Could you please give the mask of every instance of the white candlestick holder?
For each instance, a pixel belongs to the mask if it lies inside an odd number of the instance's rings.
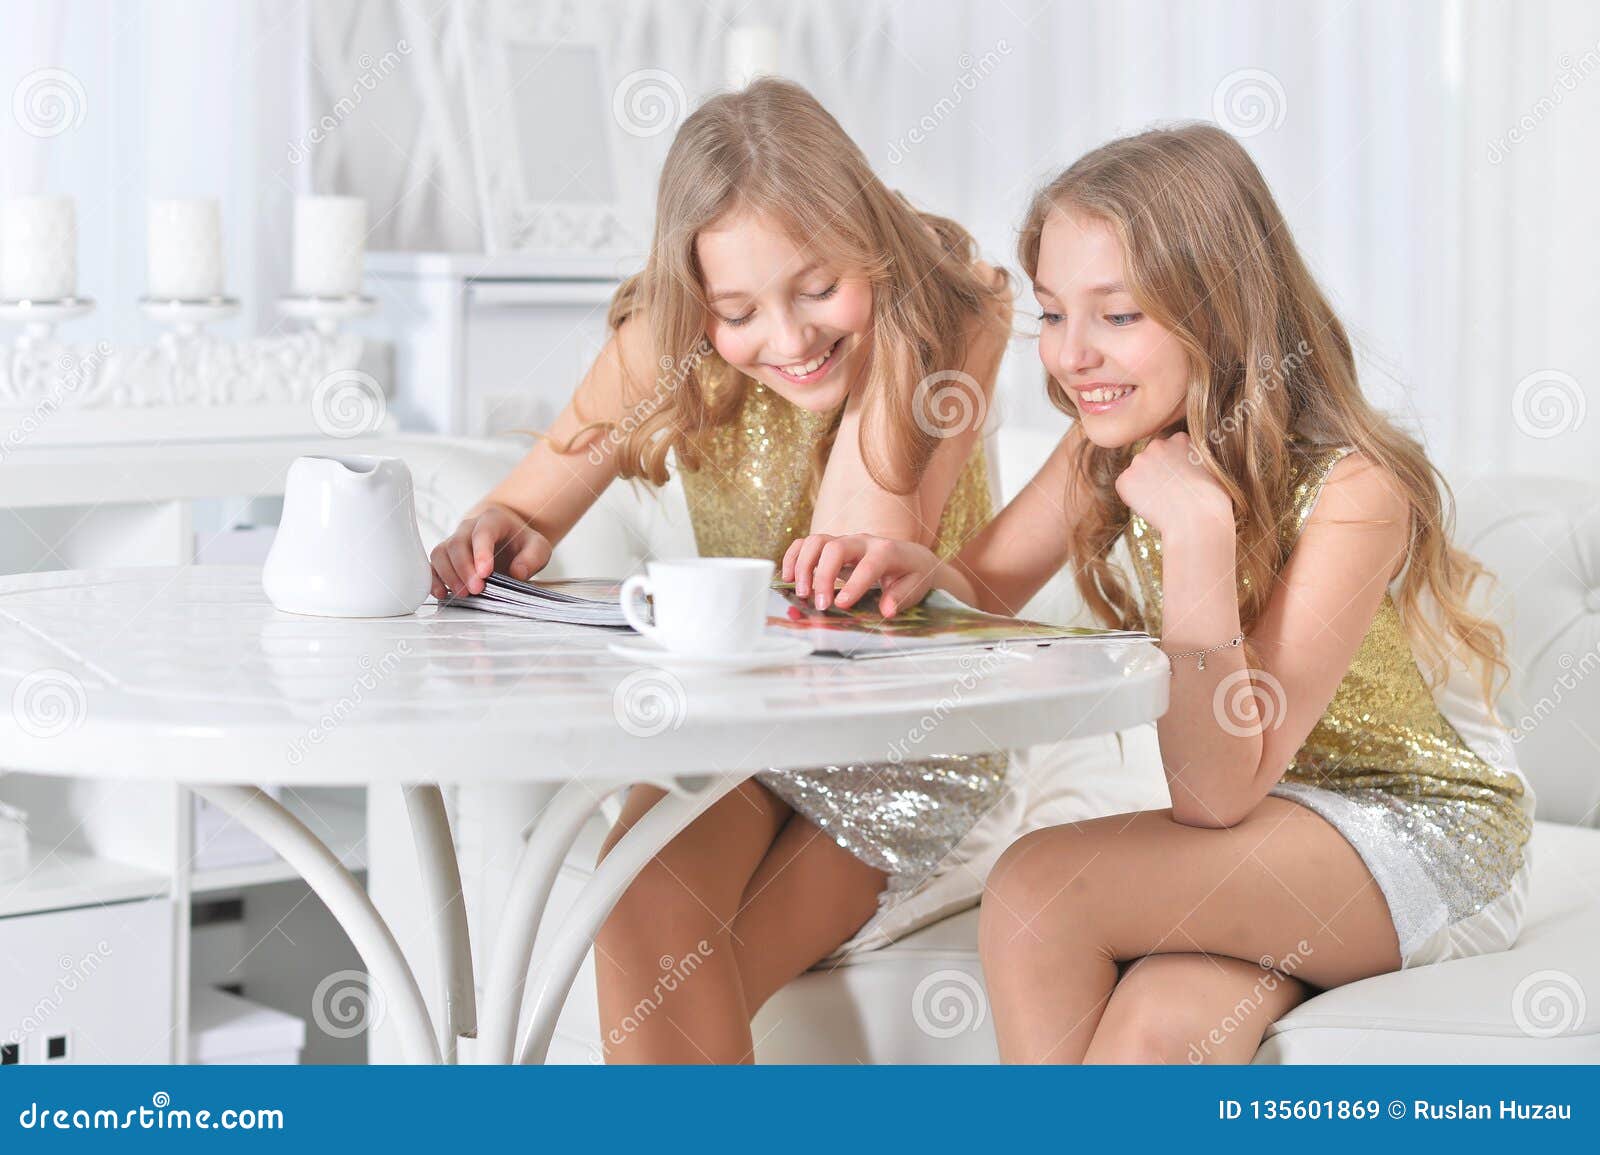
[[[240,303],[237,298],[218,296],[198,299],[164,299],[148,297],[141,298],[139,303],[143,313],[152,320],[171,327],[179,338],[187,340],[197,337],[205,325],[230,318],[239,312]]]
[[[280,313],[287,318],[309,323],[317,333],[325,337],[333,336],[342,322],[369,315],[375,311],[378,303],[375,298],[353,294],[335,297],[287,295],[279,298],[277,304]]]
[[[48,300],[0,300],[0,320],[18,324],[24,328],[18,343],[25,346],[44,343],[53,339],[55,327],[63,322],[80,318],[93,311],[95,304],[91,298],[73,296]]]

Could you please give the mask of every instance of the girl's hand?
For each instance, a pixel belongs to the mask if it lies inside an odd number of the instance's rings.
[[[1115,487],[1123,502],[1165,538],[1172,531],[1207,525],[1233,525],[1232,503],[1225,489],[1191,457],[1190,439],[1187,433],[1179,432],[1165,438],[1153,439],[1117,478]]]
[[[501,505],[490,505],[477,515],[467,517],[453,533],[433,549],[429,558],[433,572],[432,591],[435,598],[443,600],[446,596],[482,593],[486,579],[498,562],[504,572],[522,581],[530,578],[547,564],[552,551],[549,541],[515,512]]]
[[[864,534],[841,536],[815,534],[794,541],[782,559],[782,580],[795,582],[797,597],[812,597],[817,610],[826,610],[831,604],[846,609],[876,584],[882,589],[878,607],[885,618],[920,601],[932,586],[932,578],[943,563],[929,548],[918,544]],[[852,567],[846,584],[835,593],[836,580],[846,566]]]

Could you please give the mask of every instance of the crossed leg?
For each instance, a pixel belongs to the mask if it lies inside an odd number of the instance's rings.
[[[597,938],[595,953],[602,1037],[609,1062],[749,1062],[754,1054],[749,1020],[772,992],[831,952],[870,917],[887,876],[855,858],[752,779],[719,801],[676,837],[644,868],[614,909]],[[600,858],[662,795],[658,788],[638,785],[630,791],[621,816],[604,843]]]
[[[1210,1029],[1237,1015],[1241,1001],[1262,995],[1246,1029],[1210,1053],[1238,1057],[1268,1025],[1306,993],[1285,980],[1266,992],[1267,971],[1317,987],[1330,987],[1400,967],[1398,942],[1383,894],[1353,847],[1322,817],[1286,799],[1267,797],[1245,821],[1221,830],[1175,824],[1168,810],[1121,815],[1033,832],[1010,847],[991,873],[981,912],[982,957],[1002,1057],[1008,1061],[1061,1062],[1153,1056],[1183,1061],[1192,1045],[1204,1052]],[[1129,967],[1119,1001],[1119,964],[1163,955],[1155,969]],[[1181,1003],[1181,1022],[1157,1034],[1150,1024]],[[1202,977],[1207,955],[1238,961]]]
[[[1147,955],[1126,967],[1114,990],[1084,1058],[1085,1063],[1249,1063],[1268,1026],[1310,995],[1308,985],[1273,968],[1225,956],[1192,953]]]

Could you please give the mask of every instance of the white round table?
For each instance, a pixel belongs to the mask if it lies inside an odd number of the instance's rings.
[[[760,769],[1007,749],[1119,730],[1155,719],[1167,708],[1167,659],[1151,643],[1086,641],[865,660],[807,657],[794,665],[732,675],[691,674],[635,665],[607,653],[615,631],[559,626],[428,604],[410,617],[359,621],[303,617],[276,611],[261,592],[258,568],[154,567],[57,572],[0,578],[0,704],[0,767],[37,773],[175,781],[220,805],[274,848],[328,904],[386,996],[409,1060],[454,1061],[459,1038],[476,1038],[481,1061],[543,1061],[562,1002],[595,935],[626,886],[662,846],[708,807]],[[432,918],[443,1015],[435,1024],[397,941],[361,886],[317,836],[258,786],[344,784],[403,787]],[[530,835],[512,883],[479,1014],[458,867],[440,785],[494,781],[563,783]],[[535,938],[556,873],[582,828],[608,796],[638,781],[659,784],[669,792],[609,853],[559,928],[533,977],[533,1013],[522,1041],[515,1038]]]

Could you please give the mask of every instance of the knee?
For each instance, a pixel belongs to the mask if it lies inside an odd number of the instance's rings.
[[[1090,1055],[1092,1062],[1119,1064],[1185,1064],[1198,1061],[1193,1026],[1181,1000],[1145,988],[1126,994],[1119,993],[1113,997],[1120,1002],[1114,1014],[1108,1012],[1096,1029]]]
[[[1004,956],[1049,938],[1058,939],[1081,917],[1098,881],[1093,877],[1094,852],[1084,837],[1073,827],[1057,827],[1031,832],[1013,843],[1001,856],[987,879],[980,912],[980,945],[985,958]]]

